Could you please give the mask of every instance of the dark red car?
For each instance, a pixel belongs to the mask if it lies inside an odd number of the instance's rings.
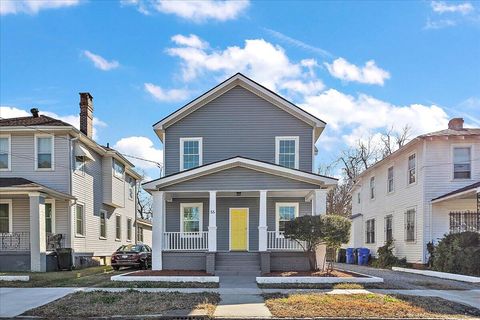
[[[114,270],[118,270],[122,267],[134,267],[142,269],[148,269],[151,265],[151,248],[144,244],[138,244],[136,245],[131,244],[127,245],[123,245],[118,248],[116,252],[112,254],[111,259],[111,264]]]

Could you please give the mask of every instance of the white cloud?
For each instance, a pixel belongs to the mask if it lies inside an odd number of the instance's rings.
[[[330,73],[333,77],[338,78],[345,81],[353,81],[368,84],[375,84],[383,86],[385,81],[390,78],[389,72],[382,69],[377,66],[373,60],[367,61],[364,67],[359,67],[349,62],[343,58],[339,58],[334,60],[332,64],[324,63]]]
[[[92,61],[95,67],[104,71],[108,71],[119,67],[119,62],[115,60],[113,60],[109,61],[104,58],[101,56],[93,53],[87,50],[84,50],[83,53],[86,57]]]
[[[149,138],[141,136],[132,136],[123,138],[116,142],[113,148],[122,153],[123,154],[133,156],[144,159],[160,163],[163,161],[163,150],[155,148],[154,144]],[[142,169],[146,170],[158,168],[155,163],[132,158],[128,158],[136,167]],[[157,175],[159,172],[157,170]]]
[[[78,5],[81,1],[77,0],[16,0],[0,0],[0,15],[15,14],[23,13],[30,14],[37,14],[39,11],[47,9],[54,9],[64,7],[69,7]]]
[[[440,1],[432,1],[431,4],[432,10],[437,13],[441,14],[446,13],[459,13],[463,15],[465,15],[470,13],[475,10],[471,3],[468,2],[456,4],[457,3],[451,3],[447,4],[446,2]]]
[[[145,83],[144,85],[145,91],[152,95],[156,100],[161,101],[180,101],[184,100],[188,98],[190,94],[188,90],[184,89],[164,89],[159,86],[155,85],[151,83]]]
[[[448,27],[452,27],[456,25],[457,24],[454,20],[448,19],[434,20],[430,20],[432,19],[428,18],[426,23],[424,27],[424,29],[429,30],[429,29],[433,30],[440,29]]]
[[[280,32],[271,29],[265,28],[265,30],[276,38],[280,40],[293,46],[295,46],[315,53],[325,57],[332,57],[332,54],[326,50],[323,49],[318,47],[313,46],[296,39],[290,37]]]
[[[22,117],[31,116],[31,113],[23,109],[15,107],[5,106],[0,106],[0,118],[7,118]],[[40,115],[45,115],[65,122],[70,124],[79,130],[80,120],[80,115],[67,115],[61,116],[53,112],[45,111],[40,110]],[[93,122],[93,137],[95,140],[98,136],[97,135],[98,129],[102,127],[106,127],[108,125],[100,119],[94,117]]]
[[[188,35],[190,36],[186,36],[179,34],[172,36],[171,40],[178,45],[182,45],[184,46],[196,48],[203,49],[208,47],[208,43],[204,41],[197,36],[193,34]]]
[[[318,93],[324,90],[325,86],[322,81],[318,80],[317,80],[306,82],[299,80],[288,80],[280,84],[281,88],[286,90],[293,91],[300,94],[305,95],[313,95]]]

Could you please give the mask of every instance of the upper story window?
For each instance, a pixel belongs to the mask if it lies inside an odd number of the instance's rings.
[[[36,170],[53,170],[54,166],[54,140],[52,135],[36,135],[35,138],[36,162],[35,161]]]
[[[85,169],[85,158],[81,156],[75,156],[75,172],[81,175],[84,175]]]
[[[357,203],[360,204],[361,202],[361,194],[359,191],[357,194]]]
[[[276,137],[276,156],[275,163],[288,168],[299,169],[299,136],[293,137]]]
[[[130,200],[134,199],[135,193],[135,179],[129,176],[127,176],[128,188],[128,196]]]
[[[125,170],[125,166],[117,160],[113,159],[113,164],[114,176],[118,178],[123,179]]]
[[[408,184],[412,184],[416,182],[416,154],[413,154],[408,157]]]
[[[180,229],[181,233],[197,232],[201,232],[203,227],[202,225],[203,207],[203,203],[181,203],[180,222]]]
[[[454,179],[471,179],[471,147],[453,147],[453,175]]]
[[[371,244],[371,243],[375,243],[375,219],[370,219],[366,221],[366,243]]]
[[[0,135],[0,171],[3,170],[10,170],[11,166],[11,137],[8,135]]]
[[[284,233],[285,229],[285,225],[287,222],[292,220],[299,216],[299,204],[297,203],[276,203],[276,219],[277,217],[276,229],[277,235],[281,235]]]
[[[375,177],[371,177],[370,180],[370,199],[374,199],[375,197]]]
[[[197,167],[202,165],[203,143],[203,138],[180,138],[180,170],[185,170]]]
[[[390,193],[394,191],[394,168],[393,166],[388,168],[387,179],[387,189],[388,193]]]

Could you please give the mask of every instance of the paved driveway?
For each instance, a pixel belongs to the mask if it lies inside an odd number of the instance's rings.
[[[375,287],[389,289],[407,289],[412,290],[421,289],[448,290],[465,290],[480,289],[480,285],[457,281],[437,278],[421,275],[383,269],[379,269],[371,267],[337,263],[335,265],[337,268],[360,273],[383,278],[384,280],[384,284],[370,284],[369,287]]]

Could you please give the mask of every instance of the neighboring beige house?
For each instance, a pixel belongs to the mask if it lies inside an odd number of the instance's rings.
[[[65,122],[39,114],[37,109],[32,109],[32,116],[16,118],[0,119],[0,270],[20,270],[43,271],[54,269],[55,265],[50,255],[55,248],[62,247],[73,248],[74,262],[77,267],[108,263],[108,257],[122,244],[135,241],[135,231],[134,227],[136,202],[136,183],[140,177],[133,169],[133,165],[118,152],[106,146],[101,146],[92,139],[93,127],[93,97],[88,93],[80,93],[80,130]]]
[[[150,220],[143,219],[139,218],[137,218],[135,223],[136,229],[136,235],[137,243],[143,243],[151,247],[152,245],[152,224]]]
[[[368,247],[375,253],[379,246],[383,246],[387,239],[393,239],[395,244],[395,254],[401,258],[406,257],[408,262],[422,264],[428,261],[426,244],[431,241],[436,242],[449,232],[456,232],[465,230],[480,231],[480,128],[463,128],[464,119],[456,118],[449,121],[448,129],[419,136],[389,156],[373,165],[359,176],[352,191],[352,229],[350,247]]]

